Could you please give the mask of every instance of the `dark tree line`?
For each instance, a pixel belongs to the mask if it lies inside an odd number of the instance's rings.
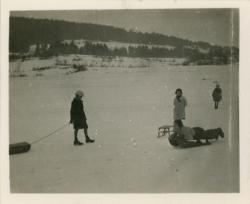
[[[225,47],[213,46],[209,51],[209,52],[205,54],[203,53],[198,53],[189,55],[186,62],[187,64],[194,63],[199,65],[222,64],[231,64],[238,63],[239,61],[239,49],[235,47]]]
[[[48,48],[46,44],[37,44],[34,56],[43,57],[47,57],[56,56],[62,54],[83,54],[87,55],[108,56],[118,56],[141,57],[176,57],[180,58],[199,54],[198,50],[194,50],[185,48],[184,49],[178,48],[171,49],[155,47],[150,48],[146,45],[140,46],[129,46],[128,49],[124,47],[117,48],[111,49],[104,43],[94,43],[86,41],[84,46],[79,48],[75,45],[73,40],[69,43],[65,43],[57,41],[52,43]]]
[[[73,40],[69,43],[65,43],[58,41],[51,43],[49,47],[45,44],[37,44],[36,47],[35,53],[34,55],[41,58],[45,58],[55,56],[62,54],[82,54],[86,55],[107,56],[116,56],[139,57],[153,57],[157,58],[161,57],[176,58],[185,58],[187,59],[185,63],[187,65],[191,63],[202,64],[228,64],[234,62],[238,62],[238,55],[239,57],[238,49],[234,48],[223,48],[218,46],[216,47],[212,47],[208,53],[202,53],[197,49],[178,47],[171,49],[156,47],[150,47],[145,45],[141,46],[130,46],[127,48],[123,47],[111,49],[104,43],[93,43],[86,40],[85,45],[79,48],[75,44]]]

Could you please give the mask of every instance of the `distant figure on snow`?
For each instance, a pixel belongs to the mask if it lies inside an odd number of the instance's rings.
[[[95,140],[90,139],[88,135],[88,128],[87,119],[84,110],[82,98],[84,95],[84,93],[80,90],[75,93],[75,97],[72,102],[71,104],[70,115],[70,121],[71,125],[73,122],[74,134],[74,145],[83,145],[83,143],[78,140],[78,130],[80,129],[84,129],[85,139],[86,139],[86,143],[93,143]]]
[[[173,105],[174,103],[174,121],[179,121],[183,122],[180,120],[185,119],[185,107],[187,106],[187,102],[186,98],[182,95],[182,89],[178,88],[175,92],[176,96],[174,99]]]
[[[170,144],[174,146],[178,146],[184,148],[189,147],[200,146],[206,144],[212,144],[208,141],[211,139],[215,139],[217,140],[220,135],[223,139],[224,137],[224,133],[222,129],[220,128],[204,130],[203,128],[199,127],[194,127],[192,128],[184,126],[181,121],[178,121],[174,122],[174,133],[170,135],[169,140]],[[203,143],[202,144],[201,140],[205,140],[207,142]],[[196,142],[195,142],[191,140],[196,140]]]
[[[219,84],[217,84],[215,89],[213,91],[212,95],[214,102],[215,105],[214,106],[215,109],[218,109],[218,105],[219,103],[222,99],[222,89],[221,89]]]

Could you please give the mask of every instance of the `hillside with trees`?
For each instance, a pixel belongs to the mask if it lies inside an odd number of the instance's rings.
[[[9,49],[10,53],[25,53],[29,51],[31,45],[36,45],[35,56],[44,57],[48,57],[63,54],[87,54],[92,55],[115,56],[144,57],[163,57],[186,58],[186,64],[194,63],[199,64],[226,64],[239,61],[239,49],[236,47],[229,47],[213,46],[205,42],[194,42],[182,39],[172,36],[168,36],[156,33],[146,33],[130,31],[110,26],[82,23],[78,23],[54,20],[26,18],[22,17],[10,17]],[[121,48],[110,49],[105,42],[109,42],[111,41],[139,44],[138,46],[130,46],[127,48],[119,47]],[[79,48],[75,45],[74,40],[78,39],[85,39],[86,41],[85,45]],[[174,47],[173,49],[158,47],[156,45],[168,45]],[[71,39],[71,43],[62,43],[66,39]],[[92,43],[92,41],[96,41],[100,43]],[[201,50],[206,50],[206,52],[201,52]],[[155,45],[153,46],[146,46],[148,45]]]

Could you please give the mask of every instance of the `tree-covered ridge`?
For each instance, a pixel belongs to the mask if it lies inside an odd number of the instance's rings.
[[[113,41],[129,43],[147,44],[164,45],[170,45],[175,47],[192,46],[197,46],[206,49],[212,46],[208,43],[202,42],[192,42],[188,40],[184,40],[173,36],[167,36],[162,34],[154,33],[146,33],[130,31],[127,31],[123,29],[110,26],[84,23],[78,23],[44,19],[38,19],[19,17],[10,17],[10,52],[18,52],[22,51],[27,50],[29,45],[40,43],[51,43],[57,41],[61,41],[65,39],[80,39],[105,41]]]
[[[19,17],[10,17],[10,53],[27,53],[30,49],[31,45],[35,45],[36,49],[33,55],[38,57],[45,58],[62,54],[78,54],[106,56],[148,57],[186,58],[185,64],[225,64],[234,63],[239,61],[239,49],[236,47],[229,47],[213,46],[205,42],[194,42],[170,36],[166,36],[158,33],[147,33],[128,31],[110,26],[82,23],[77,23],[53,20],[35,19]],[[111,41],[120,42],[124,43],[129,46],[116,47],[113,49],[108,46]],[[79,46],[75,41],[80,39],[84,39],[85,43]],[[10,59],[16,59],[17,55],[10,55]],[[65,42],[66,39],[71,39],[70,43]],[[165,45],[167,47],[161,47]]]

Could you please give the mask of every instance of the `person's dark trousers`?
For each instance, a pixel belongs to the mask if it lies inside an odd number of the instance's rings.
[[[180,128],[182,128],[184,126],[182,121],[183,120],[179,119],[174,121],[178,126]]]
[[[216,101],[215,102],[215,107],[213,108],[218,109],[218,103],[220,102]]]
[[[88,133],[88,129],[86,128],[84,128],[85,139],[88,140],[89,138]]]
[[[74,143],[72,144],[77,145],[83,145],[83,143],[78,140],[78,129],[74,129]]]
[[[78,129],[74,129],[74,142],[78,142],[79,141],[78,138]]]
[[[96,141],[94,139],[90,139],[88,135],[88,128],[84,128],[85,139],[86,143],[92,143]]]
[[[198,127],[194,128],[193,128],[195,132],[195,134],[194,139],[197,140],[206,139],[204,140],[213,139],[218,139],[218,137],[220,133],[220,129],[218,128],[214,129],[202,130],[202,128],[198,129]]]

